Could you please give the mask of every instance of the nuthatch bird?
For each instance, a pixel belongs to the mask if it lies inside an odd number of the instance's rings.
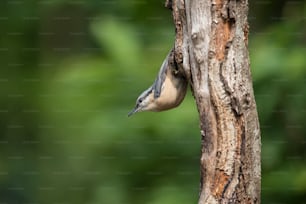
[[[183,100],[186,94],[187,88],[188,83],[183,72],[184,71],[179,70],[177,65],[174,59],[174,53],[173,49],[172,49],[162,64],[157,77],[155,81],[152,86],[151,86],[140,95],[137,99],[135,108],[127,115],[130,116],[138,112],[145,111],[152,111],[157,112],[166,110],[174,108],[178,106]]]

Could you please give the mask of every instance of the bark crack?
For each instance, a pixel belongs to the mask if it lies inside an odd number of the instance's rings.
[[[236,115],[234,116],[240,116],[244,113],[243,112],[242,110],[247,109],[250,104],[249,94],[244,94],[243,97],[245,103],[243,103],[244,105],[244,107],[242,107],[242,104],[239,99],[234,93],[235,93],[231,87],[230,86],[228,81],[223,72],[224,67],[223,69],[224,64],[222,63],[220,63],[219,72],[220,81],[222,82],[225,92],[230,99],[230,104],[234,114]],[[237,79],[237,70],[235,60],[233,60],[233,65],[234,71],[233,75],[235,84],[237,82],[236,77]]]
[[[212,189],[211,189],[214,196],[219,200],[221,200],[223,196],[224,191],[226,190],[230,181],[229,181],[230,176],[225,173],[224,170],[220,169],[217,168],[215,171],[215,176],[214,183],[212,185]]]

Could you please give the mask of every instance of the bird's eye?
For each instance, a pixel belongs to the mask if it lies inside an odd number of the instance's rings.
[[[138,103],[142,103],[143,99],[139,99],[138,102]]]

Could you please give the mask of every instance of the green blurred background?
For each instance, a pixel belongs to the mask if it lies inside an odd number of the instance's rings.
[[[84,204],[175,204],[196,203],[198,198],[199,178],[200,137],[195,103],[190,93],[178,109],[160,113],[140,113],[128,119],[127,114],[133,106],[138,95],[152,83],[165,56],[174,43],[174,29],[170,10],[164,9],[164,0],[87,0],[70,1],[66,0],[6,0],[0,2],[0,94],[0,204],[7,204]],[[262,204],[306,203],[306,94],[306,1],[273,0],[269,1],[251,1],[249,20],[251,26],[249,44],[254,85],[262,132]]]

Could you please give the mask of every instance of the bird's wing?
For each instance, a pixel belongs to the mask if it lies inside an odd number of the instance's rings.
[[[154,98],[158,98],[160,96],[162,88],[162,86],[165,80],[166,76],[167,68],[169,67],[169,63],[168,63],[170,55],[173,50],[172,48],[171,51],[170,51],[165,59],[162,64],[157,77],[154,84]]]

